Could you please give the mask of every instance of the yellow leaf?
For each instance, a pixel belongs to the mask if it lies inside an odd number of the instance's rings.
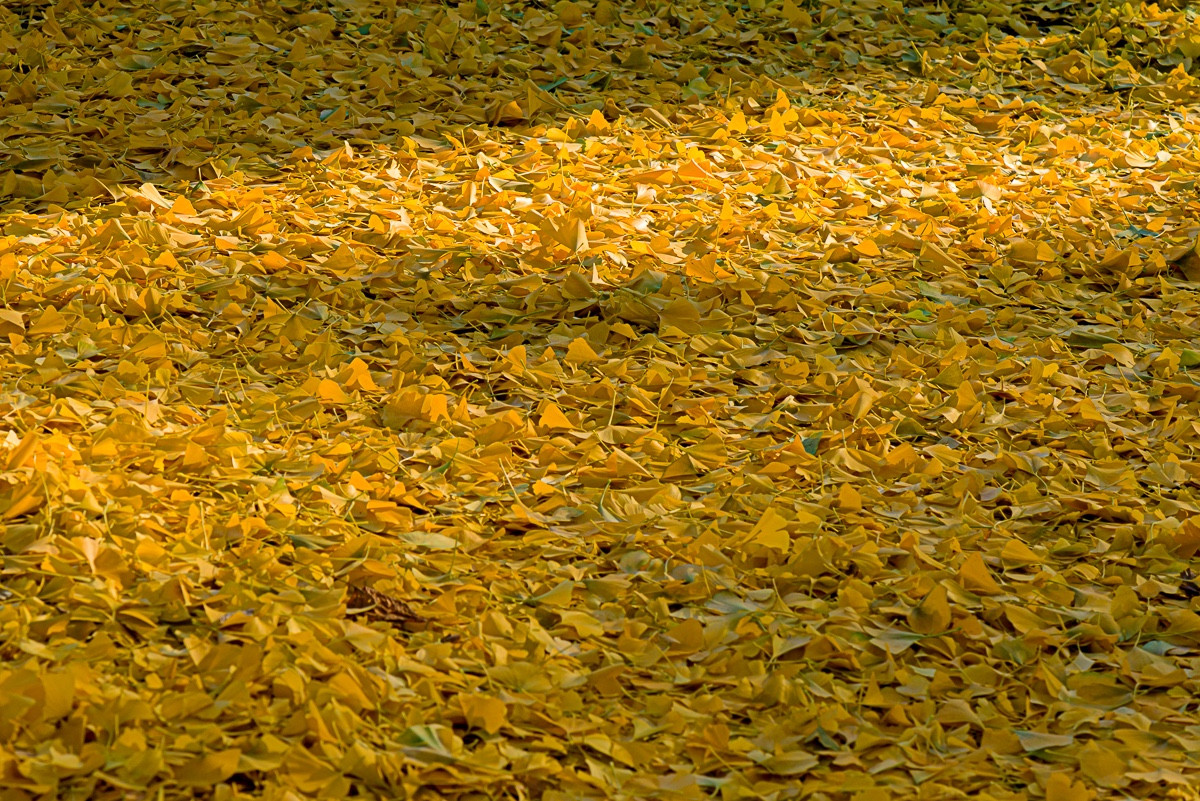
[[[960,567],[958,575],[965,589],[981,595],[993,595],[1003,593],[1000,585],[996,582],[980,554],[976,552],[969,555]]]
[[[546,245],[559,244],[563,245],[574,253],[578,253],[589,248],[588,238],[584,224],[581,219],[574,219],[556,220],[546,217],[542,222],[539,232],[539,239]]]
[[[867,239],[853,246],[853,250],[863,256],[870,257],[878,257],[882,256],[882,252],[874,240]]]
[[[176,215],[183,217],[193,217],[197,215],[196,206],[192,206],[192,201],[184,197],[184,195],[179,195],[170,206],[170,211]]]
[[[1013,564],[1036,564],[1042,561],[1041,557],[1024,543],[1014,538],[1008,538],[1000,553],[1002,561]]]
[[[1129,782],[1126,777],[1127,761],[1108,744],[1097,741],[1091,741],[1081,749],[1078,755],[1080,770],[1084,775],[1101,787],[1120,787]]]
[[[862,498],[860,493],[849,484],[847,483],[840,485],[835,505],[839,510],[846,511],[861,511],[862,507]]]
[[[768,508],[758,520],[750,532],[749,537],[750,542],[781,551],[787,551],[791,545],[791,537],[787,527],[787,520],[773,508]]]
[[[1072,782],[1071,774],[1063,770],[1060,770],[1050,774],[1045,785],[1045,801],[1091,801],[1095,794],[1085,786],[1083,781]]]
[[[600,356],[596,353],[587,340],[580,337],[571,341],[568,346],[564,361],[570,364],[583,364],[600,360]]]
[[[802,30],[809,28],[812,24],[811,16],[797,7],[791,0],[784,0],[781,13],[784,18],[793,26]]]
[[[46,308],[28,328],[27,333],[31,336],[45,336],[60,333],[68,327],[68,320],[55,307],[51,306]]]
[[[181,784],[199,786],[211,786],[222,782],[234,773],[237,769],[241,753],[240,749],[228,749],[195,757],[174,770],[174,779]]]
[[[960,262],[945,251],[939,246],[929,242],[924,242],[921,247],[921,254],[922,260],[942,269],[950,271],[960,271],[962,268]]]
[[[562,243],[574,253],[579,253],[589,248],[589,243],[587,233],[583,221],[579,219],[575,219],[560,230],[560,235]]]
[[[468,725],[480,728],[490,734],[496,734],[507,721],[507,707],[505,703],[497,698],[485,695],[460,693],[458,698]]]
[[[557,405],[549,402],[542,413],[538,422],[538,428],[546,431],[561,430],[574,430],[576,426],[570,421]]]
[[[328,379],[322,379],[318,384],[316,388],[315,395],[322,403],[331,404],[341,404],[346,403],[349,399],[341,387],[335,381]]]
[[[328,269],[341,271],[348,270],[356,266],[357,262],[354,252],[348,245],[342,243],[326,260],[322,266]]]
[[[956,362],[949,365],[936,376],[929,381],[934,385],[948,389],[957,389],[963,385],[963,377],[960,365]]]
[[[789,525],[789,530],[802,534],[816,534],[822,527],[825,521],[820,517],[804,510],[797,510],[795,513],[796,517]]]
[[[777,110],[773,109],[770,112],[768,127],[772,136],[781,138],[786,136],[787,130],[782,116]]]
[[[509,350],[505,357],[510,364],[519,371],[523,371],[526,367],[527,355],[527,348],[523,345],[519,345]]]
[[[379,391],[378,387],[371,376],[368,365],[360,358],[355,358],[348,366],[344,372],[345,378],[342,383],[348,389],[352,390],[359,389],[369,391]]]
[[[76,702],[75,691],[76,681],[73,673],[68,671],[61,671],[52,673],[46,673],[41,677],[44,693],[44,700],[40,711],[43,721],[52,721],[62,717],[70,712]]]
[[[450,420],[451,418],[448,408],[449,397],[443,394],[437,393],[431,393],[424,397],[421,410],[423,419],[433,422],[437,422],[441,420]]]
[[[1009,255],[1012,260],[1023,262],[1046,262],[1055,260],[1055,253],[1046,242],[1036,242],[1028,240],[1016,240],[1010,246]]]
[[[16,446],[8,453],[5,465],[6,470],[11,471],[23,467],[32,455],[42,438],[37,429],[31,429],[18,441],[13,438],[9,441],[16,441]]]
[[[536,597],[535,600],[540,604],[559,607],[564,607],[570,605],[576,583],[566,580],[559,583],[550,590]]]
[[[649,69],[652,65],[653,61],[645,47],[631,47],[623,61],[621,63],[624,68],[636,71],[641,71]]]
[[[911,629],[916,633],[928,635],[940,634],[948,629],[952,619],[946,587],[938,583],[908,615],[908,622]]]
[[[161,359],[167,355],[167,344],[163,337],[157,334],[145,334],[131,349],[131,353],[143,360],[147,361]]]
[[[587,133],[591,135],[599,135],[607,132],[609,128],[609,124],[607,120],[599,109],[593,109],[589,117],[586,127]]]
[[[137,194],[160,208],[169,209],[172,204],[168,203],[153,184],[145,183],[139,189]]]
[[[124,97],[133,94],[133,82],[132,77],[128,72],[122,71],[119,71],[111,73],[104,90],[113,97]]]
[[[668,629],[667,636],[674,642],[670,650],[682,653],[696,653],[704,648],[704,634],[703,627],[697,619],[693,618],[688,619]]]

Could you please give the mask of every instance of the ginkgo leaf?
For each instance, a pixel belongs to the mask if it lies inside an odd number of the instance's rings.
[[[1059,771],[1051,773],[1045,784],[1046,799],[1055,799],[1059,801],[1092,801],[1096,794],[1087,787],[1082,780],[1073,780],[1070,774],[1065,771]]]
[[[993,595],[1003,593],[1002,589],[993,576],[984,561],[981,554],[977,552],[969,555],[959,568],[959,576],[965,588],[976,593],[986,595]]]
[[[584,364],[592,362],[599,361],[600,357],[586,340],[582,338],[575,338],[568,346],[565,361],[572,364]]]
[[[495,734],[503,727],[507,719],[507,705],[498,698],[475,694],[459,694],[459,700],[468,724],[472,726],[477,726],[490,734]]]
[[[787,528],[787,520],[773,509],[768,509],[758,519],[749,535],[751,542],[773,549],[785,551],[791,547],[791,536]]]
[[[575,426],[566,416],[557,405],[550,403],[544,409],[538,421],[538,427],[542,429],[551,430],[557,429],[566,430],[572,430]]]
[[[225,780],[236,771],[241,755],[239,749],[227,749],[194,758],[175,770],[174,779],[182,784],[210,786]]]
[[[919,604],[908,613],[908,622],[911,629],[918,634],[930,635],[942,633],[951,625],[951,613],[947,591],[943,585],[938,584],[926,594]]]

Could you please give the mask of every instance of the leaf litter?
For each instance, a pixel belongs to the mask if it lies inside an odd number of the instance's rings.
[[[6,798],[330,797],[431,798],[1192,798],[1200,766],[1197,460],[1200,346],[1196,112],[1200,28],[1192,11],[1143,4],[1074,9],[980,1],[914,9],[887,2],[612,3],[172,3],[8,3],[0,11],[0,251],[2,366],[0,761]]]

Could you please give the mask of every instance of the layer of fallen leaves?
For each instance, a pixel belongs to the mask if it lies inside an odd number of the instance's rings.
[[[1044,5],[967,4],[912,10],[893,3],[497,4],[6,4],[0,11],[0,338],[0,762],[5,798],[299,797],[792,799],[1189,797],[1200,773],[1199,461],[1200,263],[1194,19],[1187,10],[1108,6],[1068,20]]]

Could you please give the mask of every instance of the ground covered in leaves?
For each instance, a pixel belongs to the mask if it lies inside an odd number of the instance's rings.
[[[1200,770],[1200,590],[1191,573],[1200,542],[1200,268],[1197,188],[1200,30],[1191,12],[1148,6],[1054,9],[989,2],[906,9],[897,2],[612,3],[113,2],[0,5],[0,799],[335,797],[506,799],[1025,799],[1190,798]]]

